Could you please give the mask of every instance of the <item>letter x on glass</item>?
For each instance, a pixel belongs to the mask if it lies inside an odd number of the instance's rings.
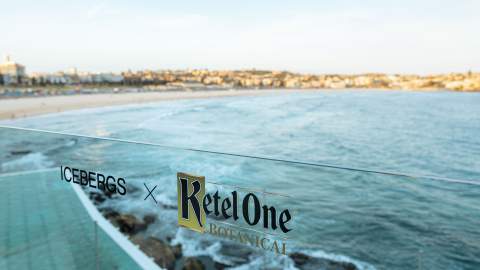
[[[148,187],[144,182],[145,189],[146,188],[149,193],[148,194],[145,198],[144,200],[145,200],[149,197],[153,197],[152,198],[157,205],[157,202],[155,198],[152,193],[156,188],[157,186],[156,184],[152,190],[151,191]]]

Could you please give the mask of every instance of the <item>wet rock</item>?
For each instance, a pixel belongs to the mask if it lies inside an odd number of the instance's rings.
[[[109,190],[106,187],[104,190],[100,189],[107,198],[111,199],[114,194],[115,196],[116,192],[113,192]]]
[[[312,257],[302,253],[293,253],[289,255],[292,260],[294,261],[295,265],[296,265],[300,266],[306,264],[308,260],[312,258]]]
[[[294,262],[295,266],[301,270],[315,270],[319,269],[326,270],[359,270],[353,263],[347,262],[341,262],[323,258],[318,258],[314,257],[301,253],[293,253],[289,255]]]
[[[174,254],[177,259],[181,257],[182,257],[182,248],[181,244],[177,244],[177,245],[172,246],[172,250]]]
[[[175,270],[196,269],[205,269],[222,270],[227,268],[228,267],[232,267],[215,261],[209,256],[198,256],[196,257],[182,257],[177,260]],[[202,268],[194,268],[196,267],[204,267]]]
[[[154,215],[147,214],[149,215],[145,215],[143,218],[144,223],[148,226],[149,225],[155,222],[156,218],[156,216]]]
[[[153,215],[145,215],[142,220],[137,219],[135,216],[127,214],[120,214],[115,210],[109,207],[100,209],[104,217],[110,221],[113,225],[119,228],[122,233],[129,235],[133,235],[141,231],[146,230],[148,226],[155,222],[157,216]]]
[[[202,262],[198,259],[193,257],[188,257],[190,258],[186,258],[182,270],[204,270],[205,268],[205,267]]]
[[[115,218],[119,216],[120,214],[118,212],[111,208],[107,207],[108,208],[104,208],[100,209],[100,211],[103,215],[105,218],[110,220]]]
[[[139,246],[142,251],[148,256],[153,258],[155,262],[161,267],[165,268],[169,270],[173,270],[175,266],[175,254],[172,248],[168,244],[157,238],[153,237],[144,238],[142,237],[136,236],[132,238],[131,237],[131,241]]]
[[[222,263],[216,262],[214,262],[214,268],[217,270],[223,270],[227,268],[228,267],[230,266],[227,265]]]
[[[98,205],[102,203],[108,199],[112,199],[112,196],[116,193],[113,193],[107,190],[102,190],[92,191],[88,192],[88,191],[88,187],[84,186],[82,186],[83,189],[87,191],[90,199],[95,205]]]
[[[147,228],[147,224],[143,221],[139,220],[134,216],[129,214],[119,214],[119,215],[111,217],[109,220],[113,223],[112,224],[118,227],[122,233],[124,233],[128,235],[133,235],[137,233],[146,229]]]
[[[95,192],[90,192],[89,195],[90,200],[96,205],[103,203],[106,199],[106,198],[103,194]]]

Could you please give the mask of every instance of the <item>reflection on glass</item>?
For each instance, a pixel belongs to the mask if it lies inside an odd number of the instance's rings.
[[[178,149],[159,146],[14,129],[2,128],[0,132],[1,153],[0,160],[0,240],[0,269],[61,269],[65,268],[132,269],[154,265],[170,269],[196,269],[200,264],[211,270],[232,267],[239,269],[409,269],[475,269],[479,267],[480,233],[479,183],[473,181],[461,183],[430,178],[401,176],[280,161]],[[220,215],[207,215],[206,225],[215,224],[217,233],[200,233],[178,225],[177,175],[180,171],[205,177],[205,193],[218,194],[221,205],[235,191],[240,201],[252,193],[258,199],[261,212],[259,223],[250,226],[244,219],[225,218]],[[275,206],[277,223],[284,208],[290,210],[291,220],[287,224],[290,231],[273,230],[270,206]],[[271,248],[276,240],[280,251],[285,243],[285,256]],[[234,233],[248,235],[243,239],[230,236]],[[256,244],[264,238],[268,238],[268,245]],[[255,205],[250,203],[248,208],[251,214]],[[265,219],[270,223],[265,229]],[[233,209],[227,207],[229,215]],[[207,209],[214,210],[213,204]]]

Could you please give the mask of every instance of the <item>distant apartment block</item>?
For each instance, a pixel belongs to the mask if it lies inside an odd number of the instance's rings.
[[[6,56],[5,60],[4,62],[0,64],[0,82],[1,82],[6,85],[13,84],[21,84],[26,78],[25,66],[22,65],[11,60],[9,56]]]

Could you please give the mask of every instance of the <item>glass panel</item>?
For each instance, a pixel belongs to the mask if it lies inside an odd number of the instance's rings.
[[[427,175],[433,174],[447,177],[478,179],[480,168],[477,157],[480,152],[480,93],[459,94],[454,92],[364,91],[353,90],[342,90],[264,91],[261,95],[230,98],[224,98],[172,100],[148,104],[106,107],[63,112],[1,121],[4,125],[78,134],[141,141],[167,145],[257,156],[262,156],[319,163],[340,164],[350,167],[412,172]]]
[[[14,129],[0,128],[0,185],[0,239],[0,269],[26,269],[33,265],[38,269],[66,268],[111,269],[145,268],[153,260],[158,266],[170,269],[196,269],[202,264],[207,270],[234,267],[238,269],[401,269],[475,269],[479,267],[480,233],[479,181],[412,176],[338,168],[319,165],[191,150],[114,140]],[[189,222],[179,226],[182,215],[182,197],[186,202]],[[178,193],[182,177],[191,181],[184,185],[188,193]],[[205,221],[195,215],[195,199],[199,204],[199,213],[205,213]],[[198,184],[204,195],[194,195],[196,180]],[[208,194],[212,202],[203,207]],[[233,217],[235,203],[238,220]]]

